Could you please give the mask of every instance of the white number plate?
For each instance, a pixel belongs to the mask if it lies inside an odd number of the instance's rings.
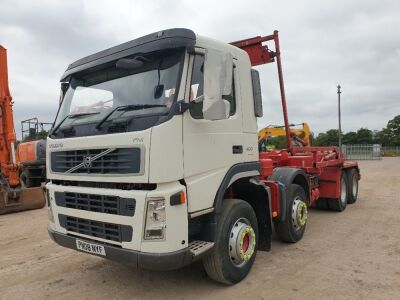
[[[105,256],[106,256],[106,254],[104,246],[92,243],[87,242],[82,240],[76,239],[76,248],[79,250],[94,254]]]

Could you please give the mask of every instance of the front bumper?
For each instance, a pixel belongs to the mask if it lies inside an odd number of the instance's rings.
[[[163,253],[149,253],[125,249],[105,244],[101,244],[104,246],[106,252],[106,256],[98,256],[105,258],[122,263],[122,264],[145,269],[162,271],[178,269],[190,264],[193,260],[193,256],[188,248],[173,252]],[[60,233],[48,228],[48,232],[51,238],[58,244],[62,246],[76,250],[76,238],[72,236]],[[91,240],[87,242],[97,242]],[[84,238],[80,238],[78,239],[85,240]],[[90,253],[84,252],[86,254]],[[96,254],[91,254],[97,256]]]
[[[171,253],[182,250],[188,246],[188,222],[187,203],[176,205],[170,205],[170,197],[180,191],[184,191],[184,187],[178,182],[172,182],[173,183],[158,184],[156,190],[128,190],[105,188],[97,188],[77,186],[67,186],[51,183],[47,183],[46,187],[48,194],[51,210],[55,219],[49,222],[49,228],[54,231],[65,235],[68,234],[95,242],[115,245],[123,249],[137,251],[141,253]],[[58,192],[64,193],[87,194],[95,195],[95,197],[110,196],[124,198],[132,198],[136,200],[133,216],[127,216],[119,214],[114,214],[70,207],[61,203],[57,204],[55,194]],[[69,217],[87,220],[95,222],[108,223],[113,226],[132,227],[131,238],[119,239],[114,239],[92,234],[90,231],[85,232],[77,231],[73,229],[64,227],[60,220],[61,215]],[[144,240],[143,235],[145,226],[146,206],[146,201],[152,198],[166,198],[166,229],[164,240]]]

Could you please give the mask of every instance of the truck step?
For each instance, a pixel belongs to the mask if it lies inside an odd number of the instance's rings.
[[[213,248],[214,244],[213,242],[209,242],[205,241],[195,240],[196,241],[191,241],[189,244],[189,248],[194,257],[204,254]]]

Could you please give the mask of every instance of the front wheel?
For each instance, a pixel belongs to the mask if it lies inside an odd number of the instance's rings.
[[[203,265],[209,277],[219,282],[230,285],[239,282],[247,276],[254,262],[256,256],[258,241],[258,236],[257,219],[254,211],[248,203],[242,200],[234,199],[227,199],[223,201],[222,212],[218,221],[216,233],[216,240],[214,249],[212,253],[203,259]]]
[[[306,201],[306,194],[303,188],[299,185],[295,184],[291,184],[289,188],[289,196],[287,200],[286,207],[286,217],[284,221],[274,221],[275,231],[277,235],[280,240],[285,242],[294,243],[298,241],[303,237],[305,230],[308,217],[308,211]]]

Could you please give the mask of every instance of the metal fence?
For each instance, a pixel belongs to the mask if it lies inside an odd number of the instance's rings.
[[[354,160],[380,160],[381,158],[381,145],[377,144],[369,145],[351,145],[345,144],[347,145],[342,145],[342,151],[345,157],[345,159]]]
[[[400,147],[398,146],[383,146],[381,150],[382,156],[400,156]]]

